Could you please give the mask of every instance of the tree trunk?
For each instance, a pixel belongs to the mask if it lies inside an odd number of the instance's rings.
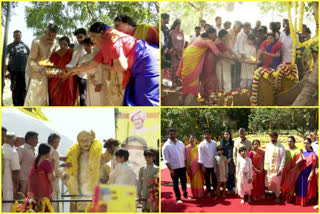
[[[11,10],[11,2],[7,2],[7,10],[5,23],[4,36],[3,44],[2,59],[2,89],[1,102],[3,106],[3,91],[5,83],[5,76],[4,78],[6,67],[6,49],[8,37],[9,24],[10,20]]]

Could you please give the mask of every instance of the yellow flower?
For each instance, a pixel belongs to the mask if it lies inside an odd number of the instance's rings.
[[[77,144],[72,145],[68,151],[66,157],[67,155],[67,161],[65,162],[71,163],[71,167],[66,168],[66,171],[70,177],[67,182],[67,184],[68,190],[70,195],[79,195],[80,193],[79,185],[78,180],[78,173],[79,165],[78,160],[80,153],[80,147],[79,143],[75,143]],[[102,145],[98,140],[94,140],[90,148],[89,155],[89,173],[90,171],[89,181],[88,181],[90,189],[94,189],[95,185],[97,185],[99,181],[100,175],[100,166],[102,151]]]
[[[264,78],[267,79],[269,78],[269,75],[266,71],[263,75]]]

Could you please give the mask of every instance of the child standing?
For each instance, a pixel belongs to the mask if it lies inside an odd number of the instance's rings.
[[[245,200],[245,196],[248,195],[248,202],[251,202],[250,195],[251,195],[252,185],[252,162],[250,158],[248,158],[248,155],[246,147],[241,147],[239,150],[240,156],[238,159],[236,168],[237,186],[237,191],[239,195],[242,199],[240,204],[244,204]]]
[[[153,163],[156,157],[155,156],[156,152],[150,149],[144,151],[144,156],[146,161],[146,165],[140,168],[139,173],[138,187],[137,194],[140,200],[141,199],[145,199],[147,200],[143,201],[143,205],[142,212],[150,212],[152,207],[150,203],[153,203],[148,201],[150,189],[152,188],[152,181],[157,178],[157,174],[159,173],[159,167],[155,165]]]
[[[247,39],[247,43],[244,44],[244,48],[245,52],[244,55],[244,59],[240,60],[242,61],[241,66],[241,78],[240,87],[243,88],[251,88],[251,86],[253,79],[253,74],[256,68],[257,61],[256,58],[255,35],[249,34]]]
[[[222,185],[223,191],[222,196],[224,199],[225,195],[226,187],[226,183],[228,176],[228,166],[226,157],[223,155],[224,151],[223,147],[222,146],[218,146],[217,149],[218,155],[215,157],[216,161],[216,165],[215,170],[216,168],[217,184],[217,194],[218,198],[220,195],[221,187]]]
[[[118,163],[115,168],[111,171],[109,180],[109,184],[126,185],[132,186],[136,186],[137,181],[136,179],[136,175],[132,168],[133,167],[130,167],[128,163],[129,153],[126,149],[119,149],[115,154],[117,163]]]

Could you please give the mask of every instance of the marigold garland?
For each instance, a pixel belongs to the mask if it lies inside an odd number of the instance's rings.
[[[20,204],[16,201],[13,205],[11,211],[13,213],[18,213],[35,212],[46,212],[48,211],[52,213],[54,212],[54,210],[49,199],[46,197],[42,198],[40,201],[36,202],[33,198],[28,196],[28,197],[24,199],[24,203],[22,204]]]
[[[72,167],[66,168],[66,171],[70,177],[67,182],[66,186],[68,187],[69,194],[74,195],[78,195],[80,194],[80,190],[78,182],[78,173],[79,165],[78,160],[80,153],[80,147],[79,143],[75,143],[77,144],[72,145],[68,151],[66,157],[67,155],[67,159],[66,162],[71,163]],[[102,145],[99,140],[94,140],[90,148],[89,155],[89,164],[88,162],[90,175],[89,178],[89,188],[93,190],[95,186],[99,183],[100,173],[100,164],[102,152]]]

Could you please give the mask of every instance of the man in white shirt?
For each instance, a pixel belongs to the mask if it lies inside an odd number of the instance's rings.
[[[173,181],[173,186],[176,198],[177,203],[183,203],[181,200],[181,194],[179,188],[179,178],[181,183],[184,198],[188,198],[187,187],[186,182],[187,184],[186,173],[186,165],[185,148],[184,144],[180,141],[176,139],[176,133],[175,129],[171,128],[168,131],[169,138],[164,144],[162,149],[163,159],[167,166],[170,171],[171,176]]]
[[[195,35],[191,35],[190,38],[190,43],[191,45],[193,41],[199,36],[200,36],[201,28],[200,26],[196,26],[195,29]]]
[[[265,156],[264,169],[266,172],[266,177],[265,184],[267,188],[271,191],[275,193],[276,199],[276,203],[280,203],[280,198],[279,198],[281,191],[281,185],[280,187],[282,177],[282,173],[285,165],[286,157],[286,152],[284,146],[279,142],[278,141],[278,133],[274,132],[273,131],[270,135],[271,141],[266,147],[265,152]]]
[[[219,16],[218,15],[215,19],[215,25],[213,25],[216,30],[217,35],[222,28],[223,30],[222,25],[222,18]]]
[[[57,149],[59,145],[60,141],[60,136],[54,133],[53,133],[49,135],[48,140],[48,145],[49,145],[51,149],[50,151],[52,155],[52,166],[54,171],[55,177],[55,178],[52,183],[52,199],[55,200],[59,200],[61,199],[61,195],[59,185],[59,179],[61,179],[65,182],[68,178],[68,175],[60,169],[60,157],[58,152]],[[53,207],[55,212],[62,212],[62,204],[60,203],[53,203]]]
[[[281,48],[282,62],[292,62],[293,44],[293,40],[290,33],[289,23],[286,23],[285,26],[284,31],[281,32],[279,40],[282,43]],[[299,38],[297,34],[297,38],[299,41]]]
[[[35,147],[37,146],[38,142],[38,133],[31,131],[30,131],[26,133],[25,138],[25,142],[24,146],[17,148],[17,151],[19,155],[19,161],[21,168],[20,172],[19,173],[19,188],[18,186],[19,191],[17,192],[21,192],[23,194],[27,194],[26,189],[27,191],[28,178],[34,162],[35,158]]]
[[[207,193],[209,198],[211,195],[211,183],[214,191],[216,188],[216,179],[214,167],[215,165],[215,157],[217,153],[217,149],[216,151],[217,146],[216,142],[211,139],[211,132],[208,130],[203,131],[204,139],[199,145],[198,150],[198,154],[199,158],[198,162],[205,177],[206,187]]]
[[[245,56],[246,50],[245,52],[245,47],[247,43],[247,38],[251,31],[251,25],[249,22],[245,22],[242,29],[238,35],[235,43],[235,52],[240,56]],[[235,77],[235,84],[236,88],[239,88],[240,86],[241,65],[241,63],[236,63],[236,67],[237,71]]]
[[[16,199],[17,188],[18,182],[18,173],[20,169],[19,159],[18,154],[13,148],[13,146],[14,140],[5,140],[7,141],[3,142],[2,149],[2,156],[4,163],[2,178],[2,200],[12,200]],[[2,206],[2,212],[11,212],[12,204],[13,203],[3,203]],[[9,137],[10,139],[10,133],[9,135],[8,133]],[[11,134],[11,136],[15,136],[13,135]]]
[[[78,43],[78,44],[75,45],[72,57],[72,60],[66,66],[66,68],[73,68],[77,66],[81,57],[87,54],[86,53],[83,43],[84,39],[87,38],[87,33],[85,29],[83,28],[78,28],[74,33],[77,39]],[[77,81],[79,89],[80,102],[80,106],[86,106],[87,88],[87,76],[86,72],[81,72],[77,74]]]

